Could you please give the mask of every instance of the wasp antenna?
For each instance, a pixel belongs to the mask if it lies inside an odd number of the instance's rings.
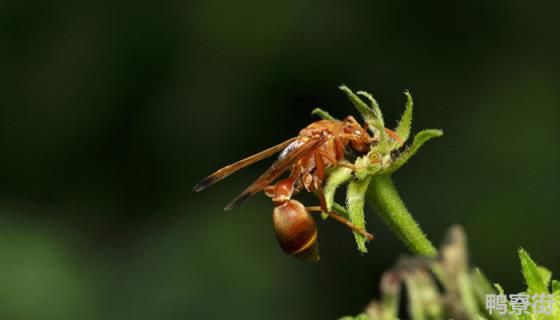
[[[211,175],[203,179],[198,183],[195,186],[194,185],[192,190],[195,192],[198,192],[205,189],[214,183],[218,181],[218,178],[215,176]]]

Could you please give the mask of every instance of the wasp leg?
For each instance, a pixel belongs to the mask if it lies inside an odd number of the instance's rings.
[[[354,231],[358,232],[359,233],[365,237],[370,241],[374,239],[373,235],[352,223],[346,219],[337,214],[333,212],[326,212],[322,210],[320,206],[311,206],[305,208],[310,212],[325,212],[328,216],[333,218],[339,222],[345,225]]]
[[[339,136],[338,136],[334,139],[335,151],[336,159],[338,159],[339,160],[344,158],[345,152],[345,147],[341,140]]]
[[[338,162],[336,166],[349,168],[350,169],[355,172],[356,170],[356,166],[350,163],[344,162]]]
[[[325,165],[323,160],[323,156],[320,151],[315,151],[314,153],[315,169],[316,167],[315,174],[315,175],[320,182],[324,179],[324,175]]]
[[[333,165],[337,165],[338,161],[338,160],[333,157],[325,152],[321,151],[317,151],[320,155],[326,159]]]
[[[337,160],[331,156],[325,153],[326,152],[319,151],[319,154],[331,162],[333,166],[344,167],[346,167],[355,171],[356,169],[355,165],[352,164],[347,162]]]

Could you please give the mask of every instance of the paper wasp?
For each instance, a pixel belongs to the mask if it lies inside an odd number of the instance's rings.
[[[312,123],[300,131],[298,136],[287,140],[277,145],[218,170],[194,186],[193,190],[198,192],[243,168],[280,152],[277,161],[265,172],[226,207],[225,210],[230,210],[238,206],[257,193],[263,190],[271,199],[275,206],[273,213],[273,224],[279,244],[285,253],[309,261],[318,261],[317,229],[314,221],[309,212],[323,212],[357,232],[372,240],[373,236],[334,212],[328,210],[322,187],[325,177],[325,170],[334,166],[346,166],[353,169],[353,165],[344,160],[347,151],[351,151],[358,155],[366,154],[375,140],[352,116],[348,116],[343,121],[333,120],[322,120]],[[307,207],[291,197],[304,189],[309,192],[316,192],[320,201],[320,206]],[[289,177],[273,182],[289,169]],[[392,131],[385,129],[391,135],[399,139]]]

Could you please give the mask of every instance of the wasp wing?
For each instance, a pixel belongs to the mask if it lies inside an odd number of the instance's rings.
[[[271,156],[276,153],[284,149],[291,143],[297,139],[297,137],[294,137],[283,142],[277,145],[229,165],[222,168],[207,177],[203,179],[193,187],[193,191],[198,192],[223,179],[235,172],[247,166]]]
[[[300,159],[316,149],[324,143],[326,139],[326,135],[319,138],[312,138],[296,149],[289,153],[283,158],[277,161],[265,172],[244,191],[229,204],[225,208],[226,211],[232,210],[263,189],[285,172],[290,168],[290,166]]]

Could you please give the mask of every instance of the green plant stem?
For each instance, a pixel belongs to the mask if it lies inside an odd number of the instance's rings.
[[[427,238],[421,230],[419,226],[413,218],[400,197],[389,174],[377,174],[372,177],[366,196],[368,201],[385,222],[398,236],[413,253],[419,255],[429,257],[433,257],[437,255],[437,250]]]

